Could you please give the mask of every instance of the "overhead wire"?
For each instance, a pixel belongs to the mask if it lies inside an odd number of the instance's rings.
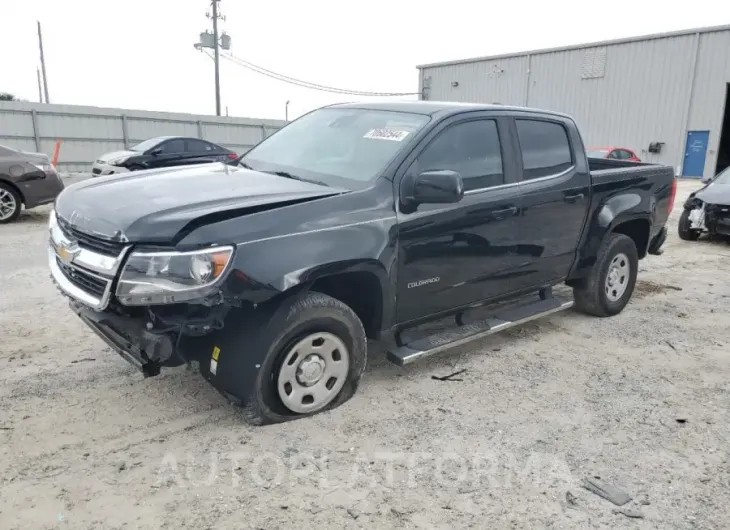
[[[421,94],[417,92],[378,92],[355,90],[339,88],[306,81],[282,74],[265,68],[230,54],[220,54],[220,56],[227,60],[254,72],[264,76],[300,87],[332,93],[370,97],[395,97]],[[214,59],[212,55],[205,50],[202,50],[209,58]]]

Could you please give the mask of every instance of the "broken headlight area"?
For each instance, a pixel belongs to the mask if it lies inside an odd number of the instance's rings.
[[[704,225],[711,233],[726,236],[730,236],[730,206],[725,205],[707,204],[703,204],[704,218]]]
[[[116,294],[120,303],[127,306],[146,306],[183,303],[203,298],[214,292],[228,270],[234,250],[232,246],[220,246],[195,251],[181,252],[174,251],[152,252],[136,251],[131,254],[124,266],[118,282]]]

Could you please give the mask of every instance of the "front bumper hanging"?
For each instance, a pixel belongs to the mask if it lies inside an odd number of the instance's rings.
[[[154,333],[147,331],[145,324],[142,320],[119,316],[106,312],[94,311],[77,302],[71,301],[70,306],[83,322],[87,325],[109,346],[125,360],[143,372],[145,376],[153,376],[159,374],[161,366],[178,366],[184,363],[183,358],[176,351],[176,342],[173,335],[168,333]]]

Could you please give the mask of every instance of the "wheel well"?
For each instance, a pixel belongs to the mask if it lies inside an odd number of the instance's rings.
[[[647,253],[649,240],[650,224],[648,220],[642,219],[636,219],[634,220],[624,222],[616,226],[613,230],[613,232],[623,234],[631,238],[635,243],[638,253],[639,260],[645,257]]]
[[[375,338],[380,329],[382,317],[382,289],[377,276],[368,272],[350,272],[320,278],[313,283],[310,290],[322,293],[337,299],[350,307],[360,318],[368,338]]]
[[[0,179],[0,183],[7,186],[11,188],[20,196],[21,200],[22,203],[25,204],[25,198],[22,192],[17,186],[10,182],[1,178]]]

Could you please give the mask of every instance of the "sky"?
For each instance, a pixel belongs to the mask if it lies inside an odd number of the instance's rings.
[[[384,92],[416,92],[418,88],[418,64],[566,45],[730,23],[730,4],[706,0],[696,0],[688,4],[644,0],[599,2],[558,0],[515,0],[505,1],[451,0],[447,2],[404,0],[352,0],[348,2],[328,0],[220,0],[220,11],[226,18],[219,27],[231,37],[231,53],[250,62],[297,79],[352,90]],[[37,69],[39,60],[36,20],[41,21],[50,101],[56,103],[215,115],[214,66],[212,59],[194,48],[201,32],[213,27],[206,15],[211,0],[3,0],[0,12],[0,90],[30,101],[38,101]],[[223,115],[284,120],[287,100],[290,119],[321,106],[337,102],[380,99],[339,95],[307,89],[262,76],[222,58],[220,78]]]

